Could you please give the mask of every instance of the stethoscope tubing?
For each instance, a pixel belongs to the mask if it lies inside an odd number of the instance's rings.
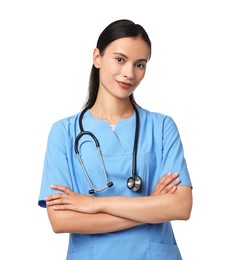
[[[102,191],[109,187],[113,186],[113,182],[108,182],[108,177],[105,166],[99,142],[95,135],[92,132],[84,130],[82,122],[83,121],[83,117],[85,113],[91,107],[85,107],[81,113],[79,117],[79,123],[80,133],[76,136],[74,145],[74,149],[80,163],[82,167],[84,173],[91,188],[91,190],[89,190],[90,195],[91,194]],[[83,135],[89,135],[94,140],[100,159],[103,170],[106,183],[104,187],[97,189],[94,187],[87,171],[82,160],[81,155],[78,148],[79,141]],[[133,151],[132,168],[132,176],[128,178],[127,183],[128,188],[133,190],[134,191],[139,191],[141,187],[142,182],[139,176],[137,176],[136,171],[136,166],[137,150],[138,146],[139,126],[139,114],[137,109],[135,105],[133,104],[136,116],[136,123],[134,141]]]

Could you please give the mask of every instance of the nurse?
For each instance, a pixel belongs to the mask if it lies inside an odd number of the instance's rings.
[[[171,220],[189,220],[192,207],[192,187],[177,126],[171,117],[144,109],[137,104],[133,94],[144,77],[151,54],[151,43],[147,33],[142,26],[129,20],[118,20],[108,25],[99,36],[98,41],[93,53],[93,64],[90,77],[88,97],[81,112],[54,123],[49,134],[38,205],[46,208],[54,233],[69,233],[69,242],[66,259],[71,260],[109,260],[125,259],[150,260],[154,259],[161,260],[182,259],[171,225]]]

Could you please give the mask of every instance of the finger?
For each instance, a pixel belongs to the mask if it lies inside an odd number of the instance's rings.
[[[171,174],[171,172],[168,173],[161,178],[157,183],[154,189],[154,191],[158,191],[159,192],[164,188],[165,184],[164,184],[167,179]]]
[[[152,192],[151,195],[156,195],[160,193],[169,193],[169,192],[173,187],[174,186],[179,185],[177,184],[181,181],[177,178],[178,175],[178,173],[176,173],[172,174],[170,171],[169,173],[162,177],[158,182],[156,186]],[[176,191],[173,188],[172,193]],[[176,177],[177,179],[175,180]]]
[[[63,205],[65,205],[70,204],[70,200],[66,197],[61,197],[56,199],[50,200],[46,200],[47,207],[48,206]]]
[[[160,192],[168,185],[176,178],[178,177],[178,173],[171,174],[173,173],[170,172],[164,176],[159,180],[156,186],[156,190]]]
[[[177,186],[173,186],[171,190],[168,191],[169,194],[171,194],[175,193],[176,189],[177,191]]]
[[[60,204],[62,205],[53,205],[52,207],[55,211],[66,210],[73,210],[72,206],[68,204],[62,204],[64,205]]]
[[[88,213],[84,211],[80,211],[82,210],[72,204],[60,204],[58,205],[54,205],[52,206],[53,210],[57,211],[66,210],[85,213]]]
[[[164,187],[164,189],[160,192],[163,193],[174,193],[176,191],[175,188],[180,183],[180,179],[178,178],[174,180],[171,182],[171,183]]]
[[[45,200],[47,201],[51,201],[64,198],[68,195],[67,194],[61,193],[56,193],[58,194],[53,194],[46,197]]]
[[[53,184],[52,186],[51,184],[51,187],[52,189],[61,191],[65,193],[69,194],[73,193],[73,191],[67,187],[62,185]]]

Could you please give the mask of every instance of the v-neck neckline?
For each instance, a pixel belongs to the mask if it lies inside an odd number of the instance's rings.
[[[107,120],[103,119],[101,119],[94,117],[90,111],[91,110],[87,110],[85,114],[85,116],[89,117],[89,119],[91,119],[100,124],[104,125],[104,124],[106,125],[114,132],[119,128],[121,127],[119,126],[125,123],[130,123],[128,124],[132,123],[131,124],[136,120],[135,110],[133,113],[130,117],[124,118],[117,120],[117,121],[113,126],[114,129],[112,129],[112,125],[109,124]]]
[[[107,154],[112,156],[112,153],[116,155],[122,154],[120,155],[132,154],[136,123],[136,116],[135,111],[132,116],[124,119],[118,120],[114,131],[112,129],[107,120],[97,119],[91,114],[89,110],[87,110],[83,118],[83,125],[84,131],[89,131],[93,133],[97,138],[100,143],[101,148],[103,153]],[[116,148],[120,146],[120,149]],[[111,147],[115,147],[114,149]]]

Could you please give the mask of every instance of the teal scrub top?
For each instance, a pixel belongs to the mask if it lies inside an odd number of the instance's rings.
[[[138,193],[127,188],[127,180],[132,174],[132,159],[136,120],[135,112],[131,117],[118,121],[114,130],[109,125],[106,121],[94,118],[88,109],[83,118],[83,124],[84,130],[92,132],[99,141],[109,181],[115,183],[112,187],[89,196],[146,196],[150,194],[160,178],[168,172],[179,172],[180,185],[192,186],[184,155],[183,148],[177,126],[171,117],[146,110],[138,107],[140,121],[137,157],[137,174],[142,180],[142,187]],[[69,234],[69,242],[66,260],[109,260],[127,260],[131,259],[144,260],[177,260],[182,259],[174,235],[170,221],[158,224],[145,224],[125,230],[103,234],[79,234],[73,233]],[[46,207],[45,197],[58,191],[52,190],[50,184],[58,184],[66,186],[78,193],[89,195],[90,187],[76,154],[74,150],[74,141],[79,132],[79,114],[55,122],[49,134],[41,186],[38,204],[42,207]],[[104,174],[95,144],[89,136],[85,135],[79,141],[79,150],[86,169],[95,188],[102,188],[105,184]]]

